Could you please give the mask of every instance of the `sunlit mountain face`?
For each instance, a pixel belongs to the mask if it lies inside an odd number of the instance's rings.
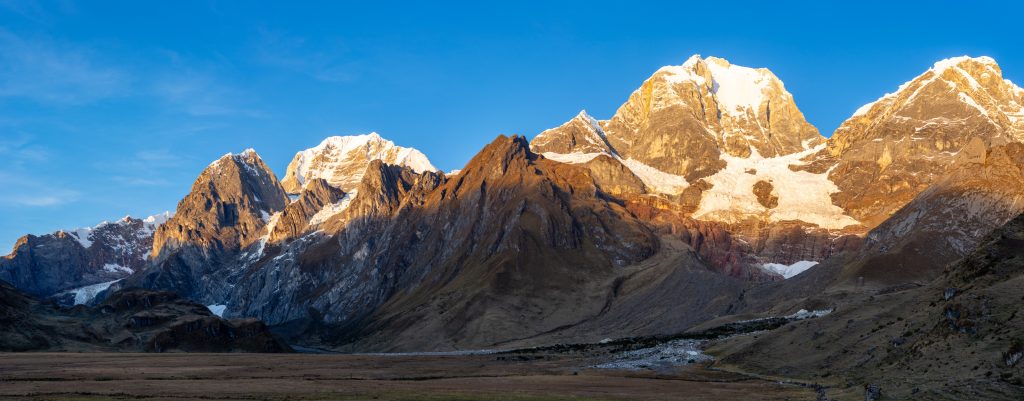
[[[973,7],[955,13],[915,7],[913,21],[894,22],[901,4],[881,13],[759,4],[756,18],[717,6],[527,5],[480,13],[479,7],[343,5],[253,8],[247,5],[128,5],[99,13],[100,5],[0,4],[0,145],[1,209],[14,246],[0,261],[0,366],[3,399],[457,399],[461,400],[1006,399],[1024,399],[1024,269],[1024,90],[1011,80],[1024,62],[1016,45],[1001,42],[1014,6],[978,17]],[[922,54],[953,43],[987,43],[987,47]],[[854,19],[862,37],[848,37]],[[730,46],[739,38],[758,47]]]

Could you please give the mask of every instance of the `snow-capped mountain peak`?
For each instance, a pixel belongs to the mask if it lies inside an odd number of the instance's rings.
[[[388,164],[407,166],[419,173],[430,171],[434,172],[441,171],[434,167],[423,153],[415,149],[398,146],[393,142],[373,132],[368,134],[347,136],[333,136],[325,139],[315,147],[298,152],[289,165],[282,184],[288,193],[298,193],[305,182],[318,178],[326,179],[329,184],[347,191],[352,189],[360,180],[365,169],[371,160],[380,160]]]
[[[769,93],[774,90],[778,91],[782,96],[791,97],[777,77],[766,68],[753,68],[735,65],[722,58],[714,57],[701,58],[700,55],[693,55],[680,66],[666,66],[659,69],[654,76],[660,75],[673,84],[694,84],[700,87],[708,86],[719,106],[719,111],[732,117],[743,117],[748,110],[758,117],[762,105]]]
[[[837,132],[853,130],[857,124],[875,124],[879,121],[895,118],[909,119],[919,131],[934,123],[933,114],[939,112],[947,119],[964,121],[971,119],[994,126],[1007,133],[1010,139],[1016,141],[1024,140],[1024,90],[1002,76],[1002,71],[994,59],[987,56],[974,57],[958,56],[937,61],[928,70],[874,101],[864,105],[855,111],[851,119],[842,125]]]

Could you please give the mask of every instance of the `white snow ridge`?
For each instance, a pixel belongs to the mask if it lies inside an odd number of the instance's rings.
[[[320,178],[335,186],[344,181],[358,181],[357,177],[343,177],[338,175],[352,174],[344,172],[344,166],[356,163],[363,163],[373,160],[381,160],[389,164],[406,166],[419,173],[441,171],[433,166],[425,155],[417,149],[398,146],[374,132],[369,134],[348,136],[334,136],[326,138],[318,146],[298,152],[289,168],[294,170],[294,177],[300,188],[309,180]],[[362,172],[358,172],[357,176],[361,177]]]

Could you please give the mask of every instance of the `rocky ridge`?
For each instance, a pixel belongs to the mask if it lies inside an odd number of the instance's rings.
[[[45,297],[81,287],[122,279],[143,268],[149,259],[152,249],[153,232],[170,217],[170,212],[141,219],[133,218],[129,216],[114,222],[104,222],[92,227],[57,232],[40,236],[27,235],[19,239],[9,255],[0,258],[0,279],[11,283],[22,290],[35,296]]]
[[[206,307],[184,299],[174,293],[136,289],[129,289],[113,294],[105,301],[95,307],[79,306],[68,309],[32,297],[0,281],[0,351],[43,351],[76,352],[89,351],[162,352],[178,351],[193,352],[290,352],[291,348],[273,335],[263,323],[252,319],[225,320],[213,315]]]

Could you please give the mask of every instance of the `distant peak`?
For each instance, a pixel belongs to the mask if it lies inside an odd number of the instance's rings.
[[[405,166],[418,173],[431,172],[439,172],[437,168],[432,165],[424,154],[415,148],[399,146],[375,132],[371,132],[367,134],[326,137],[316,146],[298,152],[289,165],[282,184],[289,193],[299,193],[307,181],[318,178],[323,178],[332,186],[350,191],[360,180],[367,165],[374,160],[380,160],[389,164]]]
[[[173,217],[174,213],[170,211],[166,211],[159,214],[152,215],[144,218],[143,222],[147,224],[153,225],[153,224],[157,225],[162,224],[172,217]]]

